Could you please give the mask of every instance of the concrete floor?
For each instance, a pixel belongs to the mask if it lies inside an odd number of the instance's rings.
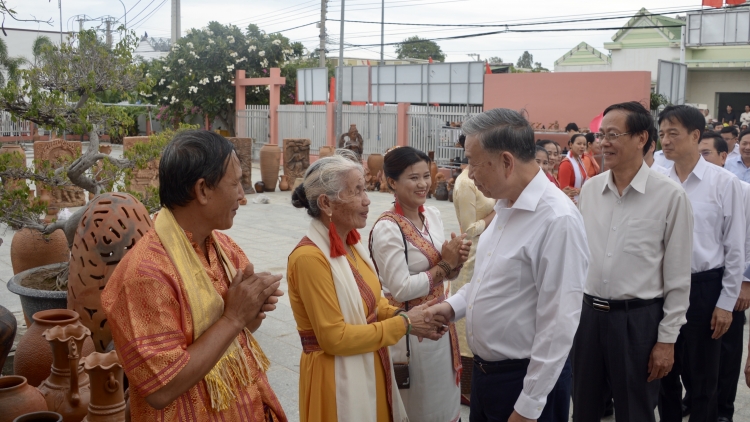
[[[226,232],[243,248],[257,270],[285,274],[288,255],[306,232],[310,220],[304,210],[294,208],[290,202],[291,192],[277,192],[265,194],[270,198],[270,204],[255,204],[251,202],[260,195],[248,195],[248,205],[240,207],[234,222],[234,227]],[[276,311],[270,313],[256,335],[258,340],[272,363],[268,377],[291,422],[299,421],[298,395],[299,362],[301,347],[288,297],[283,296]],[[7,290],[6,284],[12,273],[9,250],[13,232],[4,227],[0,227],[0,237],[4,241],[0,248],[0,304],[15,313],[19,321],[19,339],[25,330],[18,297]],[[364,239],[368,236],[372,225],[380,213],[391,206],[392,195],[374,192],[368,194],[372,201],[367,227],[361,231]],[[745,385],[744,376],[740,376],[734,422],[750,422],[750,389]],[[438,207],[443,218],[446,234],[459,231],[453,203],[431,199],[427,205]],[[462,421],[469,421],[469,409],[462,405]],[[259,168],[254,168],[253,181],[260,180]],[[115,146],[113,154],[121,155],[121,146]],[[281,290],[287,291],[286,280],[282,280]],[[602,421],[615,421],[613,416]]]

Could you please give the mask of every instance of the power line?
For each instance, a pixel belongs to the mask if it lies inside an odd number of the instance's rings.
[[[294,27],[278,31],[273,31],[273,33],[279,33],[296,29],[308,26],[319,23],[317,22],[319,21],[314,21],[316,22],[312,22]]]
[[[132,30],[134,30],[138,28],[140,24],[144,23],[158,11],[168,0],[163,0],[157,7],[153,9],[150,13],[134,24],[131,25]]]
[[[131,21],[135,21],[136,18],[153,4],[156,0],[151,0],[151,2],[147,5],[137,14],[132,18],[131,17]]]
[[[142,0],[138,0],[130,9],[128,9],[126,13],[127,13],[133,10]],[[118,21],[124,17],[126,15],[124,15],[117,19],[117,21]]]

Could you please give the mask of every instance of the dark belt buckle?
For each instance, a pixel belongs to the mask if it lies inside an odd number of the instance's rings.
[[[595,298],[592,298],[593,308],[598,311],[603,312],[609,312],[610,310],[610,306],[608,301],[603,300]]]

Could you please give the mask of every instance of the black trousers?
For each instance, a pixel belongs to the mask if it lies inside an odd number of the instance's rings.
[[[734,403],[736,396],[739,378],[742,371],[742,357],[744,345],[744,331],[745,315],[744,311],[734,311],[733,318],[730,328],[721,338],[721,353],[719,371],[718,398],[718,416],[722,416],[732,420],[734,412]]]
[[[659,408],[662,422],[682,422],[682,385],[679,378],[682,373],[689,372],[690,394],[690,422],[715,422],[718,416],[717,409],[717,396],[721,347],[722,341],[712,339],[711,321],[722,287],[723,268],[693,274],[691,278],[690,304],[686,314],[687,322],[682,328],[675,347],[675,363],[671,372],[662,379]]]
[[[485,373],[475,360],[472,375],[472,383],[470,403],[470,422],[506,422],[514,410],[514,406],[523,388],[523,381],[526,375],[528,362],[521,362],[510,370],[490,373]],[[546,405],[537,422],[567,422],[569,417],[571,378],[571,365],[568,359],[555,386],[548,396]]]
[[[648,374],[648,363],[652,349],[657,341],[659,324],[663,316],[663,304],[658,302],[641,308],[622,311],[601,312],[584,303],[582,309],[581,317],[575,340],[573,418],[574,422],[600,422],[610,391],[615,403],[615,417],[617,422],[655,422],[654,409],[657,403],[659,391],[659,381],[647,382]]]

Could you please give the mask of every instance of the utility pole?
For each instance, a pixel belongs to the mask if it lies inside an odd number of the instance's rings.
[[[121,0],[119,0],[121,3],[124,9],[124,12],[125,28],[127,34],[127,9],[123,1]]]
[[[468,56],[476,59],[476,61],[481,61],[481,59],[480,54],[474,53],[469,53]]]
[[[112,38],[112,24],[114,20],[115,19],[111,17],[107,17],[104,22],[105,24],[105,38],[107,46],[108,46],[111,50],[113,41]]]
[[[172,0],[171,5],[171,44],[175,44],[181,36],[181,21],[180,0]]]
[[[339,57],[338,70],[336,82],[337,98],[336,130],[338,131],[337,135],[343,133],[343,62],[344,40],[345,0],[341,0],[341,7],[339,51]]]
[[[60,43],[62,47],[63,41],[63,34],[62,19],[62,15],[61,0],[58,0],[59,11],[60,17]]]
[[[321,16],[319,25],[320,31],[320,35],[319,58],[320,61],[319,66],[322,67],[326,67],[326,25],[325,27],[326,20],[327,4],[327,0],[321,0]]]

